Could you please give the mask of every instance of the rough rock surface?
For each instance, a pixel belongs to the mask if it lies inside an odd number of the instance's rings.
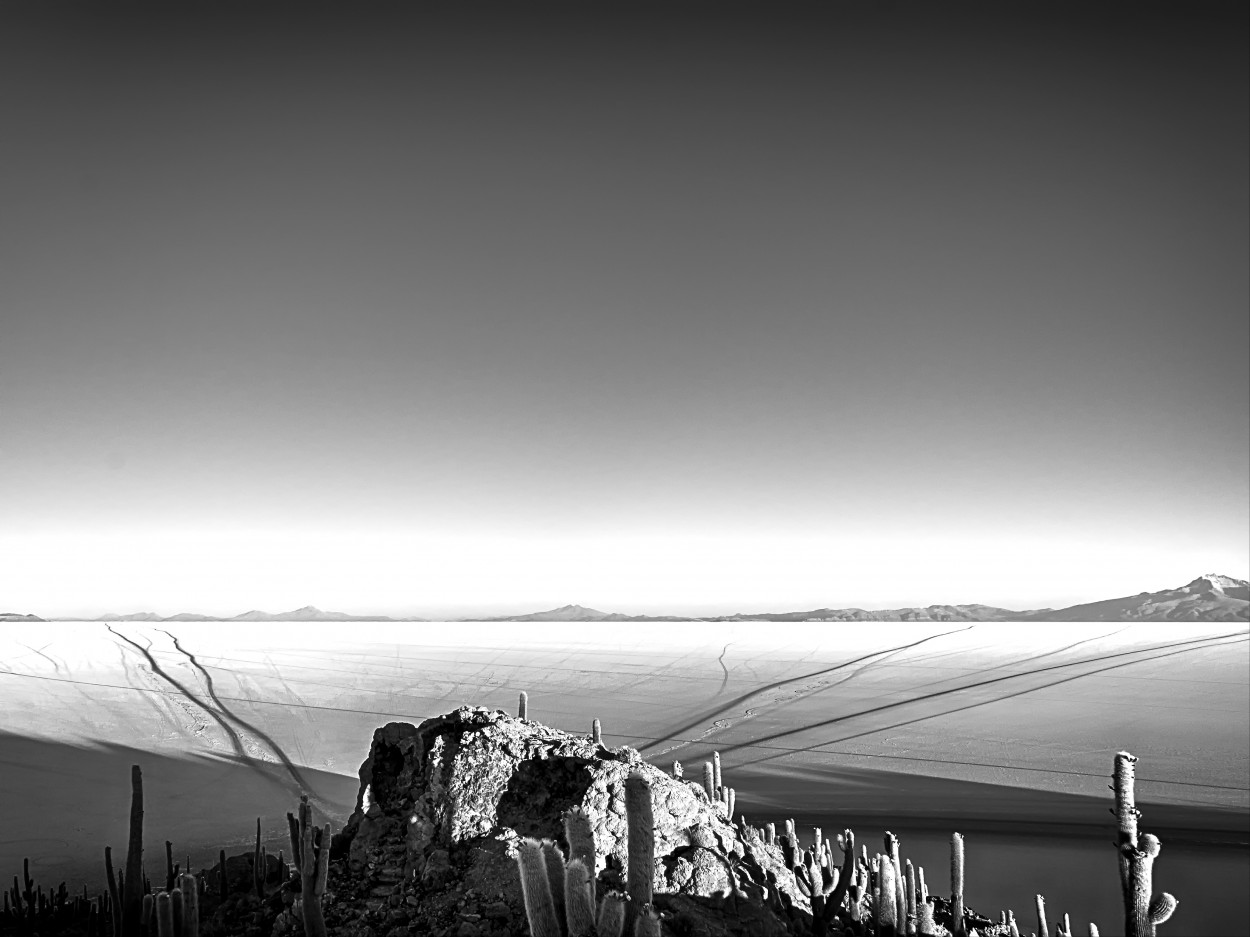
[[[515,858],[521,837],[551,838],[567,850],[560,817],[569,807],[582,806],[593,820],[599,888],[620,887],[627,855],[624,781],[632,771],[642,771],[651,782],[655,828],[654,888],[666,935],[757,935],[763,937],[810,932],[809,906],[786,869],[780,848],[766,844],[750,829],[727,819],[723,805],[711,802],[699,784],[674,778],[647,763],[631,748],[607,749],[592,740],[512,717],[501,711],[467,707],[414,725],[394,722],[376,730],[368,757],[362,766],[356,809],[333,851],[347,861],[335,864],[330,890],[350,901],[327,896],[327,916],[334,932],[368,935],[422,934],[461,937],[528,934]]]

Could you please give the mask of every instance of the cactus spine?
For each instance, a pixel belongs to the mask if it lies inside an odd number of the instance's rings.
[[[652,886],[654,871],[654,825],[651,784],[643,773],[634,770],[625,781],[628,848],[627,890],[630,901],[626,911],[626,933],[631,931],[635,920],[642,909],[652,901]]]

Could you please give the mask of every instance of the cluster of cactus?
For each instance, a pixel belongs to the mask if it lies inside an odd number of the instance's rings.
[[[143,896],[141,906],[141,929],[143,933],[157,937],[199,937],[199,896],[202,885],[200,879],[188,872],[178,875],[172,887],[154,894],[148,893]]]
[[[840,869],[834,861],[831,845],[819,827],[813,829],[813,846],[805,849],[797,834],[794,820],[787,820],[781,834],[771,822],[758,829],[742,822],[743,833],[779,850],[783,861],[793,876],[797,888],[811,903],[814,936],[827,934],[835,919],[858,934],[871,933],[879,936],[914,935],[925,937],[945,932],[934,918],[938,902],[929,895],[923,868],[901,858],[899,838],[887,831],[883,851],[870,858],[865,846],[856,858],[854,833],[847,828],[837,839],[844,856]],[[1155,937],[1157,925],[1168,920],[1179,902],[1166,892],[1153,897],[1152,864],[1160,849],[1157,837],[1137,832],[1139,813],[1134,804],[1134,757],[1126,752],[1116,754],[1113,789],[1117,795],[1115,813],[1118,818],[1121,883],[1124,896],[1127,937]],[[957,937],[976,937],[977,932],[970,922],[990,923],[966,911],[964,903],[964,837],[956,832],[951,836],[951,895],[945,911],[950,915],[949,932]],[[1051,930],[1043,895],[1035,897],[1039,935],[1073,937],[1069,914]],[[1021,931],[1012,910],[1000,914],[998,931],[1020,937]],[[719,757],[705,765],[705,788],[718,783]],[[1089,937],[1099,937],[1098,925],[1089,923]],[[681,766],[674,761],[673,777],[681,778]]]
[[[23,926],[67,922],[88,922],[88,932],[97,935],[100,931],[99,919],[100,909],[100,900],[89,898],[85,885],[81,895],[69,893],[65,882],[61,882],[57,889],[45,891],[42,885],[37,886],[30,874],[29,858],[24,858],[21,881],[15,874],[12,887],[3,893],[3,912],[0,920],[19,922]]]
[[[294,867],[300,881],[302,914],[305,937],[325,937],[327,930],[321,904],[326,888],[331,840],[330,825],[319,828],[312,822],[312,809],[306,796],[302,796],[297,816],[287,813]],[[263,892],[263,878],[257,877],[256,887]],[[258,846],[257,856],[258,862],[262,854]]]
[[[732,819],[736,805],[736,792],[733,788],[723,785],[721,761],[719,752],[714,752],[712,761],[703,763],[703,788],[709,800],[713,803],[719,803],[724,806],[726,819]],[[682,770],[679,762],[674,761],[673,768],[673,776],[679,779],[682,775]]]
[[[654,865],[654,827],[651,784],[641,772],[632,772],[625,783],[628,863],[626,871],[627,895],[611,890],[596,901],[597,860],[590,818],[581,807],[572,807],[563,817],[569,852],[567,859],[554,841],[526,838],[519,845],[517,860],[527,918],[533,937],[660,937],[660,916],[652,903],[652,880]]]

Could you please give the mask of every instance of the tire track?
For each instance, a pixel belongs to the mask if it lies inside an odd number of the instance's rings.
[[[926,714],[909,720],[871,729],[804,747],[785,750],[747,762],[740,763],[740,766],[756,765],[794,754],[811,753],[823,747],[903,727],[936,718],[1004,701],[1035,692],[1048,689],[1091,676],[1154,660],[1160,660],[1208,648],[1250,641],[1250,637],[1242,636],[1237,640],[1225,641],[1171,650],[1166,653],[1122,662],[1055,680],[1040,686],[1026,688],[992,699],[979,701],[940,712]],[[940,763],[972,767],[984,766],[979,763],[954,760],[945,760]],[[1213,785],[1196,785],[1208,788]],[[1232,790],[1243,790],[1240,788],[1226,788]],[[741,745],[734,748],[748,747]]]
[[[716,708],[704,712],[679,727],[664,731],[662,738],[639,747],[640,753],[662,754],[653,751],[666,742],[679,742],[683,745],[691,743],[680,738],[708,722],[717,720],[745,706],[751,701],[764,694],[770,693],[794,684],[798,684],[839,671],[884,655],[900,652],[939,638],[971,629],[974,625],[932,635],[910,643],[877,651],[852,660],[795,677],[776,681],[743,694]],[[673,750],[669,747],[665,752]]]
[[[1122,652],[1074,661],[988,679],[862,710],[808,725],[773,733],[753,740],[749,743],[740,743],[721,750],[722,756],[755,744],[768,742],[842,723],[854,719],[944,697],[952,694],[1042,674],[1070,667],[1086,665],[1159,651],[1180,648],[1198,649],[1189,645],[1212,646],[1209,642],[1232,638],[1245,638],[1244,633],[1237,632]],[[1046,686],[1069,682],[1065,679]],[[1145,660],[1159,659],[1154,657]]]
[[[236,758],[268,780],[277,781],[264,767],[262,763],[247,753],[241,737],[235,728],[228,723],[223,712],[215,709],[163,669],[148,649],[117,631],[110,625],[105,626],[110,632],[140,653],[147,661],[152,673],[173,686],[185,698],[201,708],[223,729],[235,750]],[[300,794],[308,793],[311,799],[314,795],[297,769],[276,744],[263,733],[256,730],[248,723],[239,719],[223,707],[225,713],[271,746],[296,785],[296,792]],[[203,668],[195,661],[193,665],[203,673]],[[216,698],[215,689],[212,695]]]
[[[183,648],[177,638],[168,632],[164,632],[173,642],[175,647],[204,677],[208,694],[218,706],[218,711],[222,717],[230,720],[265,743],[278,759],[298,788],[301,795],[306,795],[324,809],[321,799],[283,749],[273,738],[250,722],[241,718],[222,702],[216,693],[211,676],[199,662],[193,653]],[[145,651],[145,655],[153,666],[157,666],[149,654]],[[236,732],[234,738],[239,738]]]

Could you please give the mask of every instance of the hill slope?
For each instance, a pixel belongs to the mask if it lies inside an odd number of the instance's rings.
[[[1250,585],[1247,581],[1209,573],[1175,589],[1140,594],[1073,606],[1058,610],[1033,613],[1021,619],[1027,621],[1250,621]]]

